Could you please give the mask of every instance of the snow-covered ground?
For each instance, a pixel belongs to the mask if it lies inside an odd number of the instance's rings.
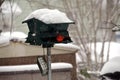
[[[109,45],[109,42],[105,42],[105,44],[104,44],[104,51],[103,51],[103,54],[104,54],[103,60],[104,59],[104,62],[107,61],[107,57],[109,53],[109,59],[116,57],[116,56],[120,56],[119,52],[120,53],[120,43],[117,43],[117,42],[110,42],[110,45]],[[94,50],[96,51],[98,59],[99,58],[99,61],[102,57],[101,57],[101,52],[103,47],[103,43],[102,42],[98,42],[96,43],[96,50],[95,50],[94,43],[91,44],[92,59],[94,60],[96,58],[94,57]],[[109,46],[110,46],[110,47]],[[108,52],[109,51],[109,52]]]
[[[96,52],[97,58],[99,63],[99,61],[100,61],[102,57],[101,55],[102,47],[104,50],[103,51],[104,56],[103,59],[105,63],[107,61],[107,57],[109,53],[109,59],[113,58],[117,56],[120,56],[120,43],[116,42],[110,42],[110,48],[109,46],[109,42],[105,42],[104,47],[104,48],[103,47],[103,43],[102,42],[98,42],[96,43],[96,47],[95,49],[94,43],[92,43],[86,44],[86,45],[91,53],[92,54],[91,57],[92,60],[95,61],[95,57],[94,53]],[[80,53],[76,54],[77,58],[77,62],[81,62],[83,60],[79,57],[80,55],[78,54]],[[82,59],[86,59],[85,53],[86,54],[85,52],[81,50],[81,52],[84,58]],[[84,50],[84,49],[83,48],[83,50]],[[108,53],[108,51],[109,51],[109,52]]]

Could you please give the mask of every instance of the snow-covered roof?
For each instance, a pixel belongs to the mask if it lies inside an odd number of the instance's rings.
[[[120,56],[116,57],[115,57],[111,59],[106,63],[104,65],[100,73],[102,75],[108,73],[120,72]]]
[[[18,3],[13,2],[15,3],[8,1],[5,0],[1,6],[2,12],[5,16],[6,15],[13,14],[17,16],[18,15],[22,13],[22,12],[21,8],[16,4]]]
[[[22,65],[8,66],[0,66],[0,72],[10,72],[23,71],[28,71],[39,70],[39,68],[37,64],[30,64],[28,65]],[[52,70],[59,69],[64,69],[73,68],[73,65],[69,63],[60,62],[58,63],[52,63],[51,66]]]
[[[73,21],[68,18],[66,14],[56,9],[49,9],[43,8],[45,9],[39,9],[34,11],[27,16],[24,21],[34,18],[39,20],[47,24],[51,24],[60,23],[73,23]]]

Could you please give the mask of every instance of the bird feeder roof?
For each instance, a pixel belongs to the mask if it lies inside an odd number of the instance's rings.
[[[74,21],[70,20],[65,13],[62,12],[56,9],[50,10],[52,9],[40,9],[36,10],[31,13],[25,18],[23,22],[26,22],[30,20],[35,18],[35,19],[39,20],[44,23],[47,24],[54,24],[67,23],[74,23]]]

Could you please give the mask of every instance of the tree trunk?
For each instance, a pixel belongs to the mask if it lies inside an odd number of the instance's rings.
[[[4,1],[5,0],[0,0],[0,7]]]

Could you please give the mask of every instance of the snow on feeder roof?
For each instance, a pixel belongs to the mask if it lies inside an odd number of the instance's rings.
[[[52,9],[39,9],[34,11],[26,17],[24,21],[26,21],[33,18],[37,19],[47,24],[51,24],[62,23],[75,23],[73,21],[68,18],[66,14],[56,9],[50,10]]]

